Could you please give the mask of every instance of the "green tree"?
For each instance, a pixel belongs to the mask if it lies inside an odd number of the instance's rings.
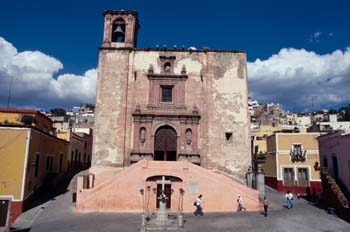
[[[65,110],[61,108],[53,108],[55,109],[51,109],[50,111],[53,116],[65,116],[66,114],[66,110]]]
[[[93,104],[86,103],[85,107],[90,109],[93,110],[95,109],[95,105]]]

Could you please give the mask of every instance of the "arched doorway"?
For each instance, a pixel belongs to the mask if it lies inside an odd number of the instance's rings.
[[[153,190],[156,195],[156,208],[159,208],[159,204],[160,202],[159,200],[162,192],[163,185],[164,183],[164,193],[166,196],[166,208],[169,209],[171,208],[171,196],[173,192],[172,185],[173,183],[178,182],[182,182],[184,181],[180,178],[175,176],[165,176],[157,175],[155,176],[147,177],[146,182],[156,182],[156,188],[153,189]]]
[[[155,134],[154,151],[154,160],[172,161],[176,161],[177,159],[177,136],[176,132],[172,127],[168,126],[162,126],[157,130]]]

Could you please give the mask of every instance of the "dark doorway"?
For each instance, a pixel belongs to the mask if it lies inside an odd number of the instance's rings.
[[[166,201],[166,207],[167,209],[171,208],[171,184],[165,184],[164,186],[166,198],[167,198]],[[162,184],[157,184],[157,199],[156,203],[157,201],[156,207],[159,208],[159,198],[161,194],[162,188]]]
[[[175,130],[169,126],[163,126],[158,129],[155,135],[154,154],[154,160],[172,161],[176,161],[177,159],[177,135]]]
[[[337,158],[336,156],[332,156],[333,169],[334,175],[334,179],[338,180],[338,167]]]
[[[6,227],[8,214],[9,202],[9,200],[0,200],[0,227]]]

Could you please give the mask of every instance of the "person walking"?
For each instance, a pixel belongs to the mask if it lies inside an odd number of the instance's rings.
[[[264,214],[266,218],[267,216],[268,210],[269,202],[266,196],[265,196],[263,201],[264,209]]]
[[[287,205],[288,209],[294,208],[293,207],[293,195],[289,190],[285,196],[287,200]]]
[[[194,215],[197,216],[199,215],[202,216],[204,215],[202,209],[202,195],[200,194],[196,200],[194,204],[196,207],[196,211],[195,209]]]
[[[243,200],[240,194],[238,194],[237,201],[238,205],[237,210],[239,212],[243,210],[246,211],[246,209],[243,205]]]
[[[320,188],[317,193],[317,202],[318,204],[322,203],[322,192]]]

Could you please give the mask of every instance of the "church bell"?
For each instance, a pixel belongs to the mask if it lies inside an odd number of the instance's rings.
[[[116,28],[113,32],[114,33],[119,33],[124,34],[124,33],[123,29],[122,29],[120,24],[118,24]]]

